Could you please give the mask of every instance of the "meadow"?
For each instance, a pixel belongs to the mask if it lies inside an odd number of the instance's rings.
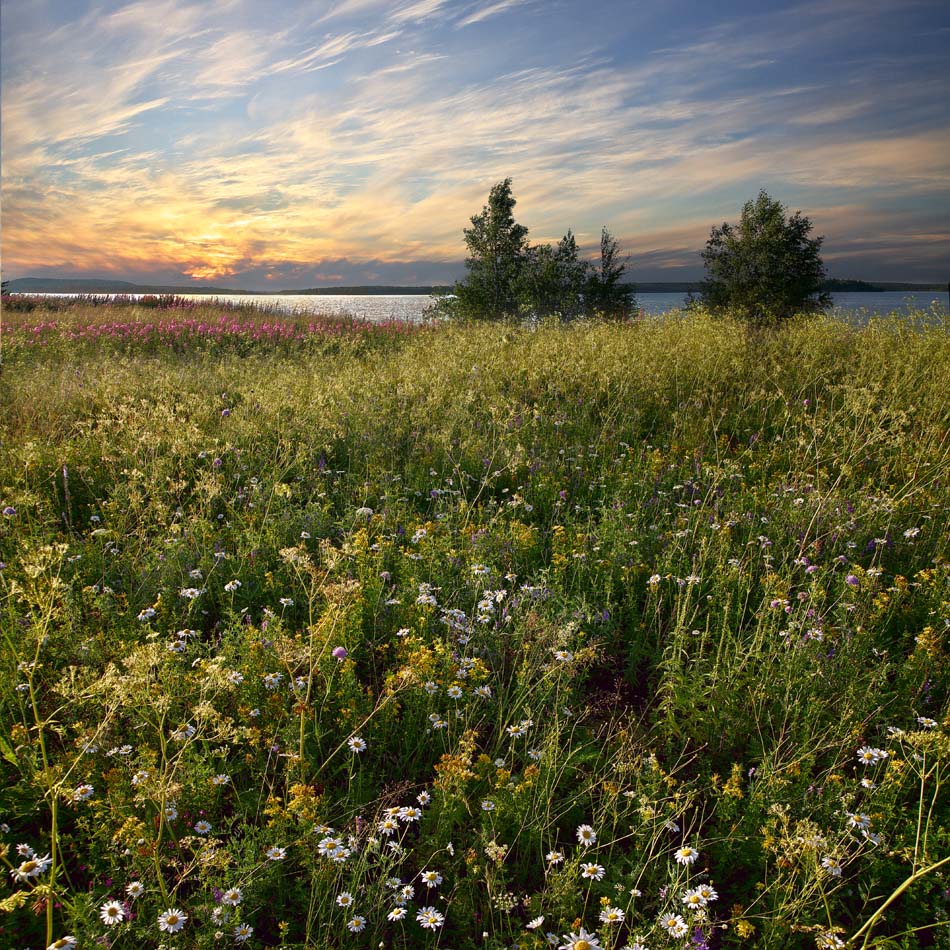
[[[0,946],[26,947],[581,949],[950,947],[950,712],[950,333],[889,318],[858,328],[818,316],[765,332],[702,313],[622,324],[387,326],[274,316],[239,307],[81,303],[3,313],[0,388],[0,843]]]

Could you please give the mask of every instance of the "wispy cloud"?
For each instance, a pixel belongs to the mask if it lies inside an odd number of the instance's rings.
[[[527,0],[497,0],[493,3],[477,5],[456,22],[456,26],[460,28],[476,24],[494,16],[524,5]]]
[[[852,1],[819,0],[687,31],[671,18],[654,43],[628,55],[615,27],[579,26],[567,4],[548,8],[540,18],[525,0],[501,0],[477,5],[459,0],[347,0],[324,15],[305,3],[264,9],[248,0],[228,0],[226,18],[218,6],[165,0],[127,4],[49,29],[19,18],[15,43],[5,31],[3,53],[4,265],[24,271],[40,264],[139,271],[147,267],[201,277],[356,273],[321,261],[409,268],[411,260],[457,263],[464,254],[460,231],[500,177],[514,176],[519,215],[537,240],[556,240],[569,226],[591,247],[606,223],[648,268],[694,268],[711,223],[735,216],[740,203],[764,186],[826,227],[829,260],[881,262],[884,246],[950,263],[926,246],[945,232],[915,207],[948,207],[950,128],[945,109],[947,82],[935,51],[920,39],[905,53],[916,63],[912,76],[880,75],[879,58],[897,55],[880,31],[898,17],[896,4],[877,0],[857,22]],[[911,206],[897,227],[884,228],[892,207]],[[485,33],[486,46],[471,51],[466,44]],[[565,56],[567,26],[579,33]]]

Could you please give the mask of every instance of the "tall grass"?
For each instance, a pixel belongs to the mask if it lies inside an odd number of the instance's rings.
[[[526,328],[479,326],[379,330],[359,325],[201,334],[130,304],[112,311],[80,306],[54,316],[31,312],[5,334],[0,461],[0,578],[3,860],[7,865],[0,944],[82,946],[482,947],[947,947],[948,763],[948,516],[950,336],[884,319],[858,329],[827,319],[793,322],[769,335],[700,314],[667,321]],[[257,326],[274,318],[227,313],[220,325]],[[144,329],[77,332],[102,325]]]

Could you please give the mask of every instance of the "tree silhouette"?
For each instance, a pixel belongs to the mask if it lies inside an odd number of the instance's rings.
[[[787,318],[797,313],[820,310],[830,305],[830,296],[820,289],[826,273],[820,254],[823,237],[809,238],[813,223],[799,212],[787,218],[785,207],[762,190],[756,199],[744,204],[739,225],[724,224],[713,228],[702,255],[707,273],[701,292],[703,301],[710,309],[726,312],[754,322],[765,323]]]

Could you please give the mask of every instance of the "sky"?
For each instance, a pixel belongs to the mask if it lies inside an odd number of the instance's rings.
[[[2,137],[2,276],[93,277],[264,290],[361,284],[446,283],[465,275],[463,230],[498,180],[512,177],[516,216],[534,242],[555,242],[570,227],[585,253],[594,254],[603,225],[620,241],[634,281],[681,280],[702,276],[700,252],[714,225],[737,220],[743,203],[762,190],[812,220],[830,276],[885,280],[948,280],[950,273],[950,9],[945,0],[755,0],[386,0],[217,0],[98,0],[3,0],[0,10]]]

